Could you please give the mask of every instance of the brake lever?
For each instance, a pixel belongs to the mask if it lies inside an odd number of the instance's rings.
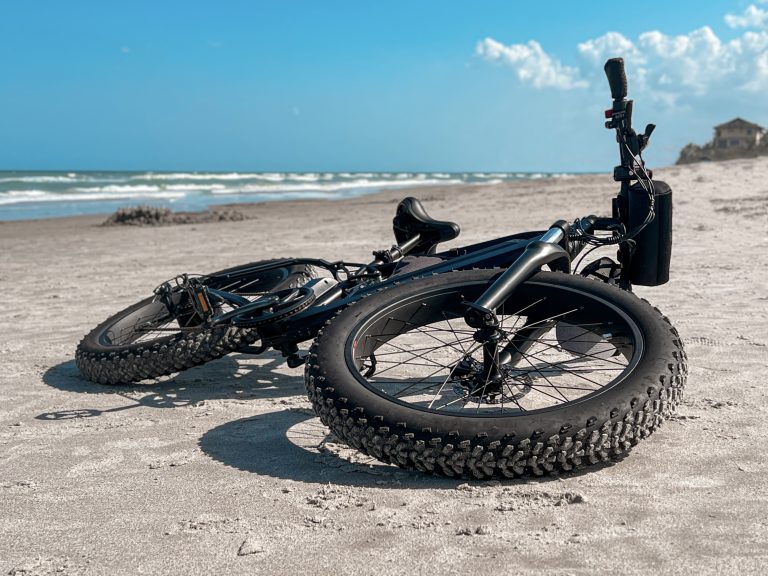
[[[640,145],[640,150],[643,151],[648,144],[651,136],[656,127],[656,125],[649,123],[646,127],[644,133],[638,136],[638,140]]]

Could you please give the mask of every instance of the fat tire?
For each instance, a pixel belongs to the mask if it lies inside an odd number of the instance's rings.
[[[651,435],[673,412],[681,400],[687,375],[687,358],[677,330],[660,311],[635,295],[598,281],[561,273],[540,272],[531,280],[575,288],[606,298],[633,318],[642,331],[645,344],[643,357],[627,378],[604,395],[579,403],[577,417],[555,422],[556,416],[537,422],[534,416],[509,418],[509,429],[502,423],[494,430],[484,430],[475,418],[472,425],[449,425],[454,429],[446,433],[446,416],[422,411],[394,403],[364,387],[349,370],[344,349],[351,330],[378,309],[432,287],[481,280],[491,281],[499,270],[470,270],[417,279],[375,294],[344,310],[327,323],[312,345],[305,369],[305,380],[308,396],[321,421],[343,441],[362,452],[386,463],[451,477],[487,478],[554,474],[621,458],[642,439]]]
[[[251,329],[226,326],[216,326],[197,332],[182,333],[161,342],[149,342],[145,345],[128,345],[120,349],[106,349],[98,343],[100,333],[120,318],[147,304],[153,298],[148,298],[108,318],[83,338],[77,346],[75,361],[79,370],[87,379],[100,384],[111,385],[124,384],[157,378],[182,371],[211,361],[255,342],[258,338],[257,332]],[[274,290],[299,287],[315,276],[315,270],[309,265],[295,264],[289,266],[288,276]],[[283,259],[254,262],[214,273],[210,276],[243,268],[279,262]]]

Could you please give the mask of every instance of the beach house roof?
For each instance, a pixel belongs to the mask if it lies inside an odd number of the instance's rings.
[[[726,128],[751,128],[762,131],[765,130],[762,126],[745,120],[741,118],[737,117],[737,118],[719,125],[715,126],[715,130]]]

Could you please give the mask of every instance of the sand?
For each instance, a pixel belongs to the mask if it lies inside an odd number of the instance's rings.
[[[370,251],[391,244],[390,222],[402,190],[341,202],[292,202],[237,207],[255,218],[240,222],[146,228],[97,226],[105,216],[0,224],[0,574],[422,574],[765,573],[768,568],[768,392],[768,158],[674,167],[656,172],[675,190],[675,242],[671,281],[663,287],[636,290],[670,316],[681,333],[689,355],[690,373],[686,396],[677,416],[615,465],[561,477],[486,483],[446,480],[383,465],[329,442],[305,397],[302,371],[287,369],[273,353],[260,357],[232,355],[151,386],[103,387],[80,378],[72,353],[82,335],[110,314],[144,297],[153,286],[179,272],[204,272],[261,258],[298,255],[367,261]],[[547,225],[557,218],[607,212],[616,185],[606,176],[583,176],[490,186],[416,189],[433,216],[459,221],[464,231],[457,245]]]

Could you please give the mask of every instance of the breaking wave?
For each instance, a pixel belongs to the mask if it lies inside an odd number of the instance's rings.
[[[254,172],[0,172],[0,220],[109,212],[120,206],[144,203],[155,205],[171,205],[180,210],[202,210],[213,204],[274,201],[298,199],[339,199],[369,194],[383,190],[429,186],[472,185],[494,185],[508,180],[535,179],[562,175],[543,173],[477,173],[353,172],[332,173],[318,172],[297,173]]]

